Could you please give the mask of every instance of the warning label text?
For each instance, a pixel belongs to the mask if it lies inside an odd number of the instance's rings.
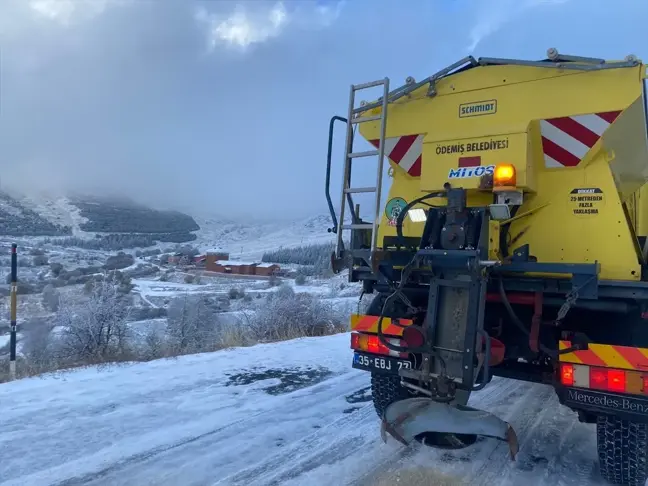
[[[569,201],[570,208],[574,216],[583,217],[594,216],[598,215],[605,203],[604,194],[600,188],[576,188],[571,191],[570,190]]]

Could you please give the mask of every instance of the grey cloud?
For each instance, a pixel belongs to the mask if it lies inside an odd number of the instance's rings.
[[[73,11],[66,22],[36,14],[20,0],[0,1],[0,181],[33,189],[80,189],[126,193],[153,204],[191,208],[238,217],[299,217],[326,210],[323,187],[328,121],[333,114],[345,114],[349,84],[390,76],[395,87],[409,75],[421,79],[464,55],[481,10],[467,7],[450,10],[440,1],[421,0],[380,2],[348,1],[340,11],[333,2],[324,16],[317,2],[283,1],[288,18],[275,35],[260,36],[245,49],[234,48],[221,39],[211,44],[210,34],[233,13],[237,2],[146,0],[106,3],[101,11]],[[547,47],[556,46],[564,51],[613,57],[627,54],[631,46],[639,56],[647,8],[625,1],[610,3],[573,1],[563,5],[552,5],[520,13],[497,29],[483,29],[476,54],[541,58]],[[267,22],[275,2],[245,2],[248,19]],[[339,183],[343,141],[337,136],[333,181],[336,192]],[[603,38],[590,26],[607,18],[616,19]],[[359,183],[373,180],[372,168],[359,171]],[[583,22],[569,22],[577,15]]]

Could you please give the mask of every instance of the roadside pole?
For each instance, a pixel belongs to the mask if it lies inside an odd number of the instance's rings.
[[[17,302],[17,245],[12,243],[11,256],[11,300],[10,304],[11,320],[10,324],[11,328],[10,333],[10,380],[16,380],[16,358],[17,336],[17,322],[16,318]]]

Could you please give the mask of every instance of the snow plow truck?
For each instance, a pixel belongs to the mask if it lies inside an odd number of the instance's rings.
[[[648,154],[646,66],[632,54],[617,61],[561,54],[552,47],[540,61],[467,57],[420,82],[408,77],[404,85],[391,90],[389,78],[351,86],[348,116],[334,116],[330,122],[326,194],[337,242],[330,262],[335,273],[348,269],[350,282],[362,282],[363,292],[374,295],[365,312],[350,316],[352,367],[370,372],[373,402],[380,419],[383,440],[389,435],[407,445],[415,440],[439,448],[465,448],[482,436],[500,439],[513,460],[519,448],[513,423],[467,405],[471,393],[488,387],[494,376],[552,385],[560,404],[573,410],[581,422],[595,425],[601,475],[612,484],[643,485],[648,477]],[[337,211],[330,195],[331,151],[336,121],[346,126],[342,188]],[[375,186],[352,185],[352,169],[367,165],[373,157],[377,164]],[[370,217],[364,220],[353,198],[362,193],[370,195]],[[380,89],[371,100],[356,102],[359,90]],[[353,149],[359,133],[367,147]],[[383,201],[384,179],[391,183]]]

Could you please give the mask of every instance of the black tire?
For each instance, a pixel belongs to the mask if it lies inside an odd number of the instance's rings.
[[[633,422],[610,416],[598,416],[597,421],[597,445],[600,471],[603,478],[611,484],[629,486],[644,486],[648,475],[648,424]]]
[[[400,385],[400,378],[395,376],[372,373],[371,378],[372,398],[375,410],[378,416],[382,419],[385,409],[392,403],[404,399],[416,396]]]

